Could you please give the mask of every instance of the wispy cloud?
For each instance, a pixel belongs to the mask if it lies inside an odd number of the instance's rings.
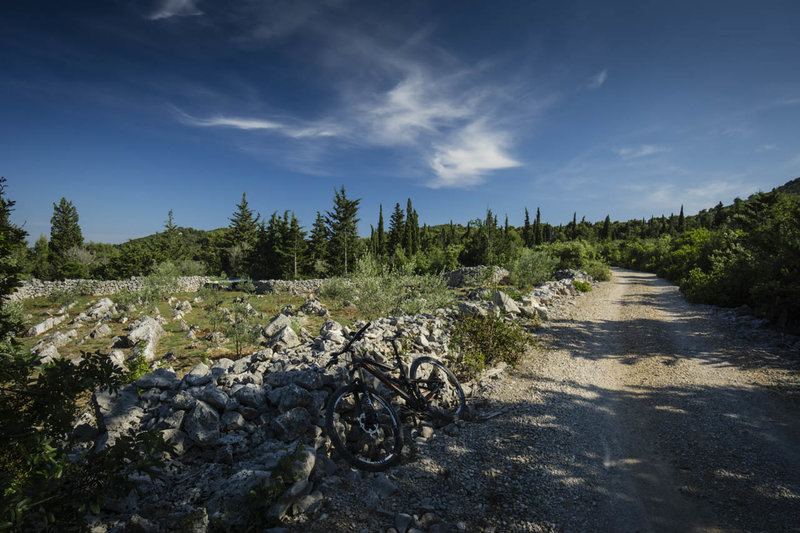
[[[205,14],[195,5],[197,0],[163,0],[158,9],[148,17],[152,20],[157,20],[169,18],[175,16],[197,16]]]
[[[593,76],[587,86],[590,89],[598,89],[607,81],[608,77],[608,73],[606,69],[605,69]]]
[[[626,160],[634,159],[668,151],[668,148],[660,146],[650,145],[643,145],[635,147],[622,147],[612,150],[619,156]]]
[[[372,129],[379,139],[390,144],[416,142],[421,135],[432,134],[445,127],[452,125],[454,121],[467,118],[471,115],[471,110],[461,103],[442,95],[435,95],[437,84],[426,78],[417,71],[401,81],[393,88],[378,98],[374,103],[365,105],[363,110]]]
[[[771,144],[763,144],[756,148],[756,152],[763,152],[772,151],[776,149],[776,146]]]
[[[483,124],[479,121],[471,124],[458,133],[452,143],[436,146],[434,155],[430,164],[436,175],[436,179],[428,184],[434,188],[471,186],[482,182],[487,174],[493,171],[520,166],[520,163],[514,160],[505,153],[508,143],[506,136],[502,133],[484,129]]]
[[[450,53],[431,44],[425,28],[412,35],[384,25],[378,35],[366,22],[354,21],[346,26],[326,24],[325,9],[336,9],[337,1],[329,0],[327,7],[318,10],[312,5],[296,9],[271,21],[253,4],[245,4],[259,13],[258,23],[241,21],[243,34],[263,42],[281,38],[276,29],[282,19],[292,28],[303,26],[319,47],[307,60],[317,63],[328,87],[338,91],[338,100],[307,121],[282,112],[260,116],[244,113],[195,112],[191,115],[177,110],[179,121],[191,126],[271,133],[289,138],[314,140],[321,149],[313,151],[321,157],[343,150],[355,150],[378,146],[411,155],[418,163],[411,165],[418,179],[432,187],[467,187],[484,181],[495,171],[522,165],[512,156],[514,134],[542,111],[542,99],[530,98],[530,87],[524,89],[523,105],[514,93],[515,83],[497,83],[490,60],[477,65],[465,65]],[[270,108],[266,102],[256,102],[248,108]],[[336,138],[336,144],[325,141]]]
[[[174,107],[174,109],[181,122],[188,125],[202,127],[214,127],[229,128],[248,131],[255,131],[260,130],[273,132],[296,139],[319,137],[333,137],[341,135],[342,131],[334,125],[317,124],[307,125],[289,125],[276,121],[260,118],[225,116],[219,115],[208,118],[201,118],[190,115]]]

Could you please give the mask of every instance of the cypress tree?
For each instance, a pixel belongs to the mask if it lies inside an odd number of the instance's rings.
[[[680,212],[678,220],[678,225],[677,229],[679,233],[683,233],[685,229],[685,223],[684,208],[682,204],[681,207]]]
[[[529,213],[527,207],[525,209],[524,225],[523,227],[522,234],[523,242],[526,247],[531,247],[533,243],[532,230],[531,226]]]
[[[377,254],[375,255],[382,256],[386,251],[385,249],[386,247],[384,229],[384,223],[382,209],[382,203],[379,206],[379,217],[377,231]]]
[[[540,209],[537,207],[536,219],[535,219],[533,231],[534,237],[534,245],[542,245],[544,238],[543,233],[543,229],[541,223]]]
[[[602,230],[601,235],[602,239],[607,240],[609,240],[610,236],[610,217],[611,216],[607,215],[604,221]]]

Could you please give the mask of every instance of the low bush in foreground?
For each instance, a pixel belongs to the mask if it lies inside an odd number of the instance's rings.
[[[502,362],[514,366],[520,361],[531,338],[515,323],[507,323],[502,318],[491,315],[485,317],[462,315],[457,320],[451,335],[451,345],[454,356],[450,358],[456,372],[467,378],[472,378],[479,374],[486,366],[492,366]]]

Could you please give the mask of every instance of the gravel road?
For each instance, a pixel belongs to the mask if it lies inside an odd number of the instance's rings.
[[[384,475],[338,472],[341,483],[332,485],[323,515],[293,527],[299,530],[389,531],[410,515],[412,527],[432,531],[800,531],[800,370],[797,353],[784,348],[778,335],[730,314],[685,302],[675,286],[652,275],[616,269],[611,282],[596,284],[594,290],[551,309],[551,319],[539,330],[540,343],[516,369],[488,382],[479,411],[491,418],[436,430],[430,439],[419,437],[415,451],[403,464]]]

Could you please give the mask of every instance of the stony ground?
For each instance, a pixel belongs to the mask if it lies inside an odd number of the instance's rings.
[[[397,530],[450,531],[800,531],[800,364],[796,346],[747,317],[684,302],[676,287],[649,274],[615,270],[612,281],[596,285],[593,291],[551,309],[551,318],[538,333],[541,341],[520,366],[476,387],[478,421],[467,421],[433,431],[417,426],[410,437],[417,437],[403,464],[382,475],[341,469],[325,481],[326,502],[316,514],[289,525],[295,531],[388,531]]]

